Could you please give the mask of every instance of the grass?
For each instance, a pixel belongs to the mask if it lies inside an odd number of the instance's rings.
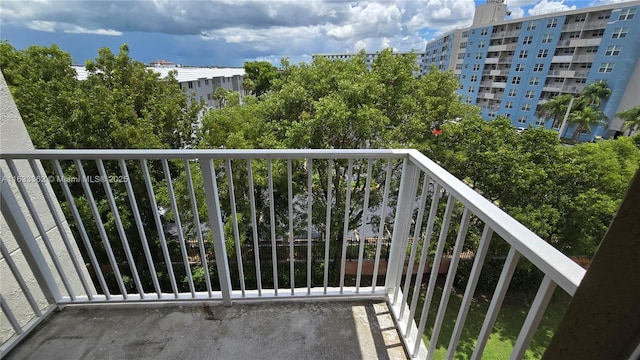
[[[485,348],[482,358],[491,360],[496,359],[508,359],[528,311],[531,300],[526,294],[508,294],[501,308],[491,335]],[[540,359],[544,352],[568,305],[570,298],[567,294],[560,290],[555,293],[525,355],[524,359]],[[490,300],[480,297],[473,300],[456,352],[455,359],[466,359],[470,358],[475,348],[476,341],[489,306]],[[442,327],[433,359],[442,359],[446,358],[447,349],[462,300],[462,294],[453,293],[450,297]],[[431,305],[423,338],[427,347],[438,308],[442,292],[442,288],[437,288]],[[424,301],[424,292],[422,292],[420,300]],[[415,317],[419,322],[420,313]],[[422,304],[419,304],[418,309],[422,309]]]

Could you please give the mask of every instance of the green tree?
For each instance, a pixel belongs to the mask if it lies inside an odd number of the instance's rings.
[[[567,111],[572,95],[568,94],[563,94],[556,97],[538,106],[538,111],[537,109],[538,116],[547,119],[553,119],[553,124],[552,128],[558,127],[560,124],[560,122],[564,117]]]
[[[599,108],[604,100],[608,99],[611,94],[611,90],[605,82],[601,81],[597,81],[587,85],[578,96],[577,107],[575,108],[580,109],[586,107],[592,107]]]
[[[640,105],[636,105],[636,106],[623,111],[616,114],[616,116],[623,120],[624,122],[622,127],[622,131],[629,130],[629,135],[638,130],[640,126]]]
[[[278,76],[278,72],[277,68],[267,61],[251,61],[244,63],[244,67],[245,73],[243,85],[245,89],[250,90],[257,97],[269,91],[274,81]]]
[[[587,132],[591,132],[591,125],[605,125],[608,119],[604,113],[596,107],[588,106],[580,110],[572,112],[569,117],[569,123],[576,125],[572,138],[575,142],[577,140],[579,135],[583,130]]]

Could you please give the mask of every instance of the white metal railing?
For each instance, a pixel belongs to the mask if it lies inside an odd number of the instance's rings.
[[[50,305],[157,301],[218,300],[230,306],[235,300],[334,298],[350,297],[387,299],[411,357],[432,358],[463,249],[473,251],[475,259],[448,348],[448,359],[455,353],[492,237],[495,233],[510,248],[472,358],[481,357],[520,255],[527,259],[545,275],[514,348],[513,357],[523,356],[556,285],[572,296],[584,274],[583,269],[434,162],[414,150],[39,150],[26,152],[5,152],[0,155],[9,173],[2,173],[2,212],[27,259],[40,288]],[[67,213],[91,276],[87,279],[77,258],[71,275],[66,267],[50,264],[57,252],[70,252],[71,246],[54,249],[45,233],[36,240],[33,229],[43,230],[31,199],[40,196],[18,189],[25,178],[48,182],[66,199]],[[422,340],[443,254],[451,256],[446,281],[427,350]],[[16,336],[2,345],[5,351],[38,321],[26,325],[11,320]],[[478,244],[465,245],[466,237],[480,223],[484,225]],[[9,320],[15,319],[10,305],[0,297],[3,312]],[[79,290],[63,282],[72,275],[80,279]],[[55,200],[42,185],[45,201],[51,209]],[[21,173],[15,164],[27,162],[32,172]],[[32,304],[35,320],[48,315]],[[19,283],[26,276],[12,266],[12,273]],[[347,265],[347,251],[357,254],[357,260]],[[427,288],[422,289],[422,280],[431,268]],[[65,233],[63,219],[57,219],[58,232]],[[446,241],[457,226],[455,244]],[[12,256],[1,245],[3,258],[11,260]],[[22,290],[27,299],[33,298],[27,285]],[[365,274],[364,264],[373,265],[371,273]],[[390,246],[388,254],[383,256],[383,243]],[[174,231],[166,233],[169,217]],[[42,242],[49,252],[43,254],[38,242]],[[12,194],[19,193],[24,206]]]

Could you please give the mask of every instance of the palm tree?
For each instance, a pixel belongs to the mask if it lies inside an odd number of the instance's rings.
[[[625,110],[615,115],[624,121],[621,131],[629,130],[629,136],[640,128],[640,105],[636,105],[635,107]]]
[[[612,91],[605,82],[599,81],[598,82],[594,82],[587,85],[578,96],[578,108],[591,107],[599,108],[603,100],[608,99]]]
[[[557,96],[550,100],[545,103],[538,106],[537,115],[546,119],[550,118],[554,120],[553,127],[559,126],[559,121],[562,120],[566,112],[571,99],[573,95],[567,94]]]
[[[577,125],[574,131],[572,139],[575,141],[577,141],[578,136],[583,129],[590,133],[591,130],[590,125],[594,124],[598,125],[602,125],[606,124],[608,119],[606,115],[600,110],[592,106],[588,106],[580,110],[573,111],[569,116],[569,123]]]

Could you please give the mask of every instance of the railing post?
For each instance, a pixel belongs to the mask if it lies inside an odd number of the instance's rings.
[[[221,206],[218,193],[217,183],[213,166],[213,160],[209,158],[200,159],[200,163],[202,174],[208,213],[213,237],[213,241],[216,263],[222,295],[224,305],[231,306],[231,286],[230,273],[223,228],[224,224],[221,217]]]
[[[17,243],[22,251],[27,262],[45,298],[49,304],[56,304],[61,298],[61,294],[43,255],[36,243],[35,238],[10,186],[7,181],[0,180],[0,209]],[[0,169],[0,178],[4,180],[4,174]]]
[[[391,242],[391,246],[386,276],[385,287],[388,291],[399,286],[403,269],[410,224],[411,224],[412,212],[415,200],[419,172],[417,166],[411,162],[409,158],[405,158],[402,172],[398,198]]]

